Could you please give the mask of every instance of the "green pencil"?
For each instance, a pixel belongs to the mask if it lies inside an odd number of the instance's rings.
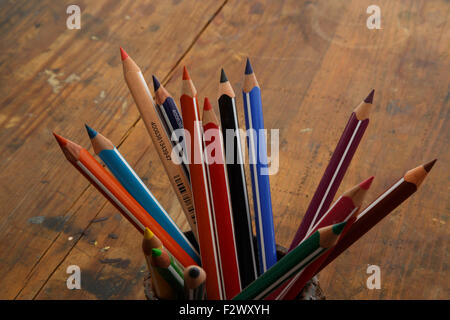
[[[166,250],[162,248],[152,248],[152,263],[156,268],[157,271],[163,278],[173,289],[177,294],[179,298],[184,298],[184,277],[183,272],[175,263],[172,257],[168,254]]]
[[[282,284],[283,282],[302,270],[336,243],[340,234],[343,230],[346,222],[342,222],[337,224],[325,227],[318,230],[287,254],[274,265],[237,295],[232,300],[237,300],[262,299]]]

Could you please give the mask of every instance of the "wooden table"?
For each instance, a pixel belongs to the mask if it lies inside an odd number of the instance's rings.
[[[85,122],[112,140],[178,224],[187,231],[188,226],[123,79],[119,46],[123,46],[141,67],[147,80],[155,73],[178,101],[181,84],[181,67],[187,65],[201,97],[207,96],[216,101],[221,66],[224,67],[237,94],[240,123],[244,128],[241,91],[245,59],[249,56],[262,88],[265,124],[268,129],[280,129],[279,170],[271,179],[276,235],[278,244],[288,246],[312,196],[351,111],[372,88],[376,90],[371,122],[338,193],[372,175],[377,176],[366,198],[366,204],[397,180],[407,170],[437,157],[439,161],[417,193],[320,274],[321,285],[328,299],[450,299],[448,266],[449,162],[449,3],[441,0],[375,1],[381,9],[381,30],[370,30],[366,27],[368,0],[304,1],[232,1],[135,1],[127,0],[75,1],[81,8],[81,30],[68,30],[66,8],[72,1],[11,1],[0,3],[0,100],[0,299],[144,299],[143,278],[147,267],[140,249],[141,236],[65,159],[51,133],[55,131],[77,142],[92,151],[84,126]],[[82,290],[67,290],[67,268],[70,264],[81,267]],[[381,290],[369,290],[366,286],[368,264],[381,267]]]

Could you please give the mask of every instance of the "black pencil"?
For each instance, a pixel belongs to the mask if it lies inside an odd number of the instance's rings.
[[[258,274],[257,262],[253,241],[253,233],[246,184],[238,120],[235,102],[235,95],[230,83],[227,78],[222,68],[219,89],[219,98],[218,100],[224,143],[227,173],[229,184],[233,215],[233,219],[239,266],[242,287],[244,288],[256,279]]]

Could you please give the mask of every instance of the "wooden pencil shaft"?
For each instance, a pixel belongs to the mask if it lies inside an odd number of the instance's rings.
[[[225,148],[225,157],[227,159],[227,171],[232,207],[236,243],[238,255],[241,284],[244,288],[258,277],[258,269],[255,249],[253,243],[253,234],[246,182],[239,131],[238,121],[235,103],[235,99],[227,95],[222,95],[219,99],[219,106],[221,125]],[[232,130],[235,134],[230,142],[226,130]],[[231,145],[234,149],[226,150]],[[233,158],[229,154],[230,150],[233,154]]]
[[[128,163],[123,157],[115,146],[112,150],[106,149],[101,150],[98,154],[113,174],[119,181],[122,185],[135,199],[171,236],[199,265],[200,259],[197,251],[189,241],[164,209]],[[98,135],[92,140],[104,138],[102,136]]]
[[[199,122],[199,111],[198,104],[193,85],[191,80],[183,80],[183,87],[189,88],[192,92],[183,92],[180,98],[180,102],[184,127],[189,133],[191,137],[190,148],[188,148],[188,158],[190,161],[189,167],[191,176],[191,182],[197,220],[198,236],[202,266],[207,274],[206,283],[206,288],[208,299],[218,300],[223,298],[222,288],[220,280],[220,274],[218,258],[218,251],[216,245],[216,233],[214,220],[209,195],[208,182],[207,173],[203,156],[202,128]],[[198,159],[201,161],[194,161]]]
[[[251,132],[248,138],[249,152],[249,156],[255,213],[255,220],[258,248],[260,273],[264,273],[269,268],[276,262],[276,248],[272,209],[270,187],[268,172],[266,145],[265,139],[260,139],[262,135],[255,136],[255,132],[259,134],[259,130],[264,129],[262,110],[261,95],[259,87],[255,86],[248,92],[243,92],[245,116],[247,128]]]
[[[403,181],[393,190],[384,196],[385,197],[374,206],[362,217],[356,220],[346,233],[342,235],[342,237],[338,242],[335,247],[325,261],[316,272],[319,272],[366,233],[386,216],[407,199],[417,190],[416,185],[407,181]]]
[[[171,158],[171,143],[162,124],[158,115],[151,95],[142,73],[134,62],[129,56],[123,61],[124,71],[124,77],[136,104],[139,110],[144,123],[162,162],[170,181],[194,234],[197,235],[197,231],[195,219],[195,213],[192,200],[192,195],[189,182],[181,166],[174,163]]]
[[[326,249],[320,248],[320,236],[319,232],[316,232],[297,247],[282,258],[274,265],[236,296],[232,300],[245,300],[250,299],[263,298],[280,285],[293,274],[300,271],[308,263],[318,255],[322,251]]]
[[[91,156],[87,150],[72,142],[67,141],[66,145],[62,145],[57,136],[57,140],[69,161],[120,211],[142,234],[146,226],[152,229],[171,253],[175,256],[178,261],[184,265],[191,265],[196,263],[170,236],[139,204],[120,184],[97,160]]]
[[[211,122],[207,123],[203,123],[205,142],[206,155],[208,163],[208,176],[215,223],[216,225],[217,238],[220,260],[220,267],[224,285],[225,299],[230,299],[240,292],[241,288],[235,238],[230,195],[226,172],[226,168],[224,163],[223,146],[221,133],[217,124]],[[214,158],[210,157],[212,152],[207,151],[210,146],[214,146]],[[210,141],[206,138],[211,132],[215,142]],[[212,109],[208,111],[204,111],[203,118],[205,122],[205,113],[214,111]],[[215,160],[219,162],[212,162]]]
[[[334,151],[329,163],[310,203],[302,221],[290,246],[290,250],[296,246],[305,236],[310,226],[320,219],[323,214],[327,211],[337,191],[356,150],[369,123],[369,119],[358,120],[354,111],[352,113],[349,120]]]

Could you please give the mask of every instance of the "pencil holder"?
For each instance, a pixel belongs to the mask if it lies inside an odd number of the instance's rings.
[[[300,300],[325,300],[325,296],[320,286],[317,276],[315,276],[309,281],[308,281],[298,298]],[[149,272],[147,270],[144,280],[144,291],[145,295],[148,300],[159,300],[153,290],[152,285],[152,280]],[[289,251],[282,246],[277,245],[277,259],[279,260]],[[194,237],[192,231],[187,231],[189,232],[185,232],[186,237],[197,247],[197,244]],[[254,240],[256,242],[256,236]]]

